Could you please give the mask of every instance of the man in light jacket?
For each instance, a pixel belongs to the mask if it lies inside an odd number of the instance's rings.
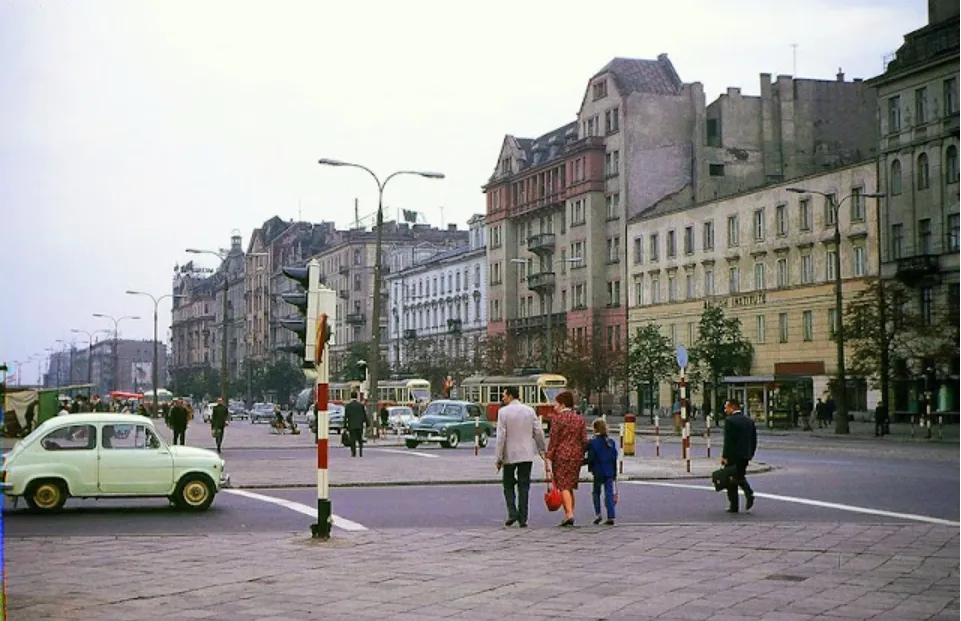
[[[539,456],[542,460],[546,458],[546,444],[544,434],[534,410],[519,401],[519,390],[515,387],[505,387],[502,399],[504,406],[499,410],[496,435],[496,467],[499,472],[503,467],[503,486],[508,515],[505,526],[510,526],[517,522],[521,528],[527,527],[531,474],[533,461]]]

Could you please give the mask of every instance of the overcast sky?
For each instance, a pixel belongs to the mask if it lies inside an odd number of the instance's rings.
[[[152,302],[123,294],[129,288],[168,294],[174,265],[186,261],[185,247],[227,247],[232,229],[239,229],[246,246],[251,230],[272,216],[349,224],[357,197],[362,216],[376,208],[376,187],[361,171],[318,167],[319,156],[362,162],[384,175],[401,168],[443,171],[447,180],[400,178],[388,185],[386,205],[421,211],[432,224],[464,222],[485,207],[480,187],[493,170],[504,134],[532,137],[574,120],[587,80],[614,56],[653,58],[667,52],[684,82],[702,81],[709,102],[730,85],[757,95],[760,73],[792,74],[792,42],[797,44],[797,75],[833,80],[839,65],[849,78],[868,78],[882,72],[882,58],[900,46],[904,34],[926,24],[925,0],[730,0],[724,3],[707,0],[609,0],[599,4],[533,0],[437,1],[207,0],[0,0],[0,205],[6,266],[0,320],[0,361],[24,360],[74,336],[69,330],[113,327],[90,314],[142,315],[143,321],[121,323],[123,338],[151,338]],[[160,338],[169,326],[169,299],[161,302]],[[23,381],[36,381],[35,362],[24,370]]]

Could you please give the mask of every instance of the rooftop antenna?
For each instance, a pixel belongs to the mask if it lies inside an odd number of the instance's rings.
[[[798,43],[793,43],[789,45],[791,45],[792,49],[792,57],[793,67],[792,69],[794,78],[797,78],[797,53]]]
[[[355,201],[354,210],[355,213],[354,228],[360,228],[359,205],[359,199],[355,197]]]

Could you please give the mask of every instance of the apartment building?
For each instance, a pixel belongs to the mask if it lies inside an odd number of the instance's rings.
[[[630,322],[632,332],[646,323],[655,323],[674,345],[694,346],[701,313],[707,305],[720,306],[726,314],[741,320],[743,335],[754,345],[755,353],[750,375],[733,383],[749,407],[762,407],[767,389],[776,376],[810,380],[813,395],[823,395],[837,368],[833,336],[837,321],[834,292],[836,254],[839,250],[844,294],[847,299],[866,286],[867,279],[878,274],[877,200],[861,195],[876,192],[876,164],[871,160],[820,174],[802,177],[757,190],[679,210],[666,204],[647,211],[629,224]],[[859,400],[851,406],[867,408],[866,383],[857,379]],[[670,403],[671,384],[666,382],[661,387],[661,403]],[[835,247],[835,216],[841,233],[841,249]],[[839,206],[836,212],[827,198],[818,193],[830,194]],[[810,190],[803,194],[788,192],[789,187]]]
[[[191,261],[184,265],[175,267],[172,289],[174,296],[172,303],[171,344],[171,371],[193,370],[212,365],[212,356],[213,332],[216,319],[216,284],[211,275],[213,270],[209,268],[201,268]]]
[[[402,269],[392,269],[384,279],[388,293],[388,361],[395,374],[407,374],[413,360],[420,356],[436,356],[463,361],[474,361],[487,328],[485,218],[479,214],[468,220],[469,242],[444,251],[424,253],[422,249],[411,248],[412,262]]]

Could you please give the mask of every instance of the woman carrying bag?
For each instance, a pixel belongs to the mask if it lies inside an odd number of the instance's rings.
[[[574,493],[578,486],[578,482],[587,444],[587,432],[584,418],[573,410],[574,400],[571,392],[564,390],[555,397],[555,412],[551,422],[551,431],[547,455],[548,478],[552,480],[553,486],[560,491],[566,519],[560,523],[560,527],[569,527],[574,525],[575,498]]]

